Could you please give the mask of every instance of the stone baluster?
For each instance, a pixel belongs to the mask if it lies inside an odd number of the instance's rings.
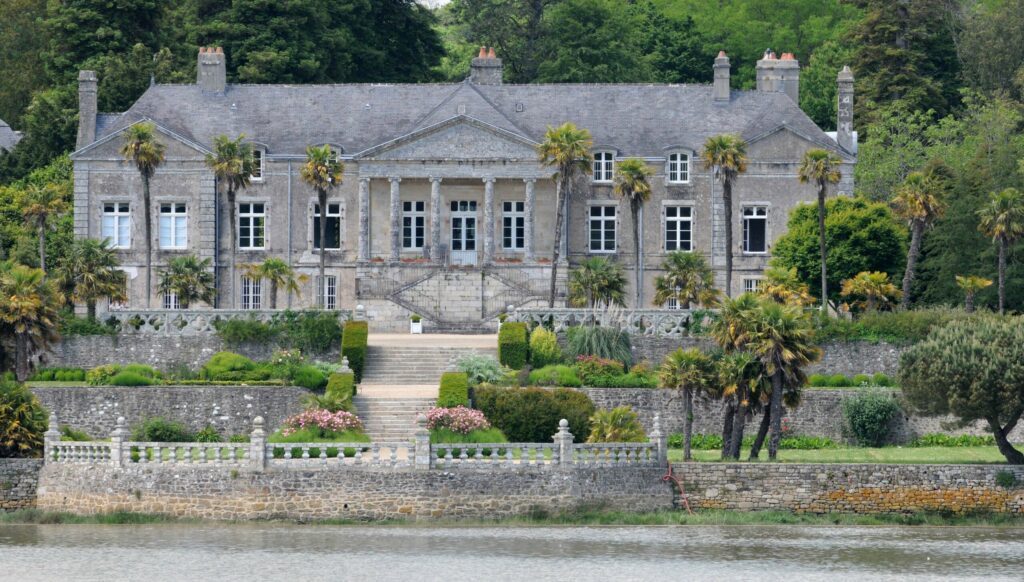
[[[666,465],[668,453],[667,435],[662,432],[660,424],[660,415],[655,414],[653,428],[649,436],[650,443],[654,443],[656,450],[656,459],[655,459],[658,466]]]
[[[115,428],[111,434],[111,438],[110,453],[112,466],[119,468],[123,466],[123,444],[126,433],[127,434],[125,418],[122,416],[117,418]]]
[[[253,429],[250,435],[249,460],[250,468],[255,472],[261,473],[265,470],[267,457],[267,449],[266,434],[264,430],[264,420],[262,416],[256,416],[253,421]]]
[[[495,220],[494,213],[494,188],[495,178],[489,177],[483,179],[485,188],[484,189],[484,251],[483,264],[488,265],[493,263],[495,250],[494,229],[494,224]]]
[[[532,178],[523,179],[525,183],[524,222],[524,262],[535,262],[533,226],[535,209],[535,187],[536,179]]]
[[[553,439],[556,452],[554,457],[558,460],[552,462],[563,464],[572,464],[573,460],[573,446],[574,436],[569,431],[569,425],[567,419],[561,419],[559,422],[558,432],[554,435]]]
[[[397,177],[389,177],[390,185],[390,224],[391,234],[390,238],[391,242],[390,259],[392,263],[399,263],[401,250],[401,209],[400,186],[401,178]]]
[[[505,460],[507,465],[512,465],[514,462],[514,455],[512,447],[505,447]]]
[[[58,420],[56,413],[51,413],[49,417],[48,429],[44,434],[44,458],[46,463],[63,460],[59,458],[60,454],[57,449],[61,441],[61,434],[59,429]]]
[[[430,257],[432,262],[437,263],[441,261],[441,221],[442,212],[441,189],[441,183],[442,179],[438,177],[430,177],[431,189],[431,238]]]
[[[358,257],[358,262],[369,262],[370,258],[370,182],[369,178],[360,178],[359,182],[358,199],[358,218],[359,222]]]

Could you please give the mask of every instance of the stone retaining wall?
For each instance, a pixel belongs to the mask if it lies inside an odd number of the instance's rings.
[[[0,511],[12,511],[21,509],[36,507],[37,484],[40,471],[43,467],[43,459],[0,459]]]
[[[361,520],[491,519],[549,512],[555,513],[593,507],[627,511],[649,511],[673,508],[674,495],[670,486],[662,481],[663,468],[612,467],[563,469],[546,465],[496,470],[412,471],[353,468],[327,471],[270,471],[260,474],[210,467],[133,467],[121,469],[87,464],[49,464],[43,470],[40,480],[38,506],[45,510],[87,514],[126,511],[209,519],[281,519],[318,520],[335,518]]]

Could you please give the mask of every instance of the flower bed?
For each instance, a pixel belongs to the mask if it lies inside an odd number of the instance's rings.
[[[351,431],[360,431],[364,428],[361,420],[354,414],[344,411],[331,412],[324,409],[309,409],[286,419],[283,424],[280,432],[282,436],[287,437],[298,431],[311,430],[317,433],[320,438],[330,438],[333,434]]]
[[[484,430],[492,427],[481,411],[468,408],[463,405],[451,408],[432,408],[426,413],[427,423],[427,428],[431,430],[440,429],[445,429],[462,434],[468,434],[476,430]]]

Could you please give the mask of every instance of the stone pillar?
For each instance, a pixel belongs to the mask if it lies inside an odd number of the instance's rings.
[[[117,418],[115,428],[111,434],[110,456],[112,466],[118,468],[122,467],[124,462],[124,454],[123,445],[124,439],[127,434],[125,418],[122,416]]]
[[[532,178],[523,179],[525,183],[524,222],[524,262],[532,262],[535,260],[534,249],[534,240],[533,227],[535,207],[535,185],[536,179]]]
[[[253,430],[250,435],[250,445],[249,454],[250,468],[255,472],[262,473],[266,467],[266,434],[264,430],[264,420],[262,416],[256,416],[253,421]]]
[[[432,262],[439,263],[441,259],[441,218],[442,214],[441,189],[440,187],[442,179],[437,177],[430,177],[431,187],[431,242],[430,257]]]
[[[358,242],[358,262],[368,262],[370,259],[370,183],[369,178],[360,178],[359,182],[358,201],[359,237]]]
[[[426,426],[428,418],[421,412],[416,419],[417,427],[414,438],[414,468],[420,470],[430,470],[433,461],[431,453],[430,433]]]
[[[55,412],[51,412],[48,423],[48,429],[44,434],[44,462],[48,463],[56,461],[54,446],[60,442],[61,438],[57,416]]]
[[[397,177],[389,177],[390,185],[390,216],[391,238],[391,252],[390,254],[391,262],[396,263],[400,262],[401,244],[401,210],[400,187],[401,178]]]
[[[667,435],[662,433],[660,423],[660,415],[655,415],[653,424],[653,428],[649,436],[650,442],[655,443],[657,450],[657,461],[659,466],[667,465],[668,448],[667,439]]]
[[[554,444],[557,454],[557,463],[564,466],[573,465],[573,446],[574,436],[569,431],[568,421],[562,418],[559,422],[558,432],[553,437]]]
[[[844,66],[837,77],[838,92],[837,119],[837,143],[845,150],[852,153],[855,145],[853,135],[854,91],[854,76],[848,66]]]
[[[494,228],[494,188],[495,178],[484,178],[485,191],[484,192],[484,251],[483,264],[486,265],[493,263],[495,251]]]

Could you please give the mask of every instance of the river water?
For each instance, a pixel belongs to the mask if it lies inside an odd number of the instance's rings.
[[[494,527],[308,526],[277,524],[229,525],[161,524],[140,526],[66,525],[0,525],[0,579],[20,582],[88,580],[202,581],[263,580],[481,581],[502,580],[529,582],[544,580],[603,582],[607,580],[765,580],[850,582],[864,580],[1024,580],[1024,529],[980,528],[776,526],[589,527]]]

